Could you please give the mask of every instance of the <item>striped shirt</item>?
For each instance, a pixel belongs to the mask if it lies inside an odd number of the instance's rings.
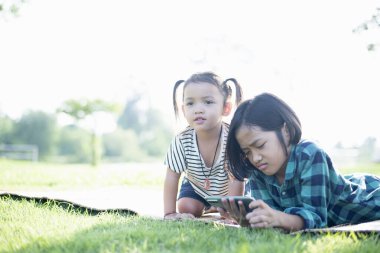
[[[227,195],[228,191],[228,185],[229,179],[227,171],[225,167],[225,150],[229,128],[227,123],[222,123],[221,147],[221,151],[215,160],[213,168],[207,168],[197,146],[195,129],[188,127],[174,138],[168,150],[165,161],[165,165],[176,173],[185,173],[185,176],[198,194],[204,198],[207,196],[220,195]],[[210,188],[207,190],[204,185],[207,177],[210,182]]]
[[[300,216],[304,220],[305,228],[318,228],[348,223],[352,224],[380,219],[380,178],[373,175],[364,174],[342,175],[334,168],[329,156],[315,144],[309,141],[301,141],[300,143],[292,147],[286,169],[285,180],[280,186],[274,176],[268,176],[261,172],[255,169],[252,173],[247,188],[247,194],[252,196],[257,199],[261,199],[274,209],[282,211],[286,213]]]

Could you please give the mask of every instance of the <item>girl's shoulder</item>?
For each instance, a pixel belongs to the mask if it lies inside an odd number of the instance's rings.
[[[325,153],[325,152],[321,146],[316,142],[311,140],[306,139],[302,139],[295,147],[294,153],[295,152],[299,154],[302,154],[306,156],[310,157],[320,152]]]
[[[193,127],[187,126],[187,127],[178,133],[175,137],[177,139],[188,139],[193,137],[195,131]]]
[[[222,121],[223,129],[224,127],[225,131],[229,132],[230,126],[231,125],[226,122]]]
[[[177,134],[180,135],[191,133],[194,131],[194,128],[190,126],[187,126],[186,128],[179,132],[181,133]]]

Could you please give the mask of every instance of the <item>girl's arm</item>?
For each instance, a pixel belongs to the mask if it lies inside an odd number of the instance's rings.
[[[339,179],[331,166],[331,162],[326,154],[322,151],[311,146],[307,151],[309,156],[304,155],[306,152],[300,157],[304,159],[298,159],[298,168],[300,172],[298,176],[299,180],[294,183],[301,187],[297,190],[295,187],[298,197],[298,203],[293,204],[293,207],[289,207],[284,210],[285,213],[302,217],[304,221],[304,228],[310,229],[326,227],[328,223],[329,202],[333,204],[334,198],[333,192],[335,188],[339,188]]]
[[[304,228],[304,219],[297,215],[289,214],[273,209],[269,206],[262,200],[256,200],[251,202],[250,208],[253,208],[253,211],[247,214],[246,217],[251,227],[276,227],[281,228],[288,231],[295,231],[300,230]]]
[[[227,218],[232,219],[242,226],[249,226],[253,228],[265,228],[274,227],[281,228],[288,231],[295,231],[303,229],[304,225],[304,220],[300,216],[296,215],[289,214],[273,209],[262,200],[253,200],[248,206],[254,210],[248,213],[244,207],[243,203],[239,203],[239,205],[236,205],[235,201],[231,199],[226,198],[222,200],[224,209],[218,207],[218,210],[222,216]]]
[[[164,217],[171,214],[175,214],[176,212],[176,201],[178,189],[178,181],[179,183],[180,174],[173,171],[169,168],[167,168],[167,170],[164,185]]]
[[[242,196],[244,193],[244,181],[240,181],[234,178],[233,178],[229,180],[228,195],[231,196]]]

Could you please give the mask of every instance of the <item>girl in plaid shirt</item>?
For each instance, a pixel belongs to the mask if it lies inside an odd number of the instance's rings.
[[[243,226],[258,227],[276,227],[291,231],[303,229],[318,228],[343,224],[352,224],[380,219],[380,178],[373,175],[364,174],[342,175],[335,169],[329,156],[319,147],[311,141],[301,140],[301,123],[294,111],[282,100],[272,94],[264,93],[244,102],[237,109],[231,122],[226,149],[227,155],[231,164],[230,169],[235,178],[242,180],[248,178],[246,193],[255,199],[250,204],[251,211],[246,210],[241,202],[237,205],[227,197],[223,199],[224,209],[218,208],[221,215],[235,219]]]

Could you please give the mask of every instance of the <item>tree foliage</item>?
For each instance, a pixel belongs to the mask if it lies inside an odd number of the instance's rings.
[[[118,125],[122,128],[126,130],[130,129],[136,131],[134,132],[139,133],[142,131],[144,123],[143,120],[144,116],[143,112],[139,107],[139,103],[141,102],[142,96],[141,94],[135,94],[132,98],[127,100],[124,107],[123,111],[118,120]]]
[[[65,162],[76,163],[86,163],[91,162],[91,148],[88,144],[91,140],[91,135],[86,131],[74,125],[70,125],[64,127],[60,129],[60,132],[58,146],[58,155],[65,158],[64,159]]]
[[[4,115],[5,116],[0,116],[0,144],[12,144],[13,140],[13,135],[14,127],[15,123],[9,117]]]
[[[166,152],[173,134],[167,122],[160,111],[150,106],[141,108],[138,104],[142,104],[142,96],[136,95],[134,98],[127,101],[123,111],[119,118],[118,123],[121,129],[134,131],[138,137],[138,141],[137,145],[149,156],[163,156]]]
[[[94,162],[93,159],[103,159],[110,162],[138,162],[152,160],[158,158],[162,160],[170,143],[173,133],[171,128],[165,118],[159,110],[148,106],[139,106],[140,101],[144,97],[134,97],[126,102],[126,107],[119,116],[119,123],[124,119],[130,119],[125,121],[124,128],[120,126],[114,131],[101,135],[80,126],[79,122],[85,121],[87,117],[92,117],[98,112],[106,110],[110,110],[118,112],[118,106],[101,101],[91,101],[88,103],[85,101],[69,100],[62,104],[56,111],[68,115],[78,123],[64,126],[57,125],[57,115],[53,114],[49,114],[41,111],[30,111],[25,113],[20,119],[14,120],[5,115],[0,114],[0,144],[22,144],[37,145],[40,152],[40,158],[51,161],[77,163],[81,163]],[[133,124],[136,119],[139,123]],[[94,139],[98,141],[94,143]]]
[[[3,17],[9,13],[10,14],[14,16],[18,16],[20,8],[21,5],[27,1],[23,0],[0,0],[0,15],[4,16]]]
[[[91,100],[85,99],[77,100],[71,99],[64,102],[61,107],[57,109],[57,113],[64,113],[70,116],[77,122],[84,120],[89,117],[95,117],[96,112],[107,112],[112,113],[118,111],[118,105],[113,103],[109,103],[105,101],[99,99]],[[92,154],[91,165],[96,166],[99,162],[101,154],[101,139],[96,134],[96,122],[94,119],[91,134],[91,146]]]
[[[117,112],[119,108],[118,104],[110,103],[99,99],[91,100],[85,99],[77,100],[71,99],[64,102],[61,107],[56,111],[59,113],[63,113],[67,114],[73,118],[78,121],[85,119],[85,118],[93,115],[97,112]]]
[[[354,33],[358,33],[369,30],[371,28],[380,28],[380,7],[379,7],[377,8],[376,9],[376,13],[369,19],[365,21],[355,28],[353,30]],[[370,51],[375,51],[377,47],[379,47],[380,46],[380,42],[372,42],[367,45],[367,50]]]
[[[22,116],[19,121],[15,124],[14,129],[13,138],[13,142],[17,144],[29,144],[36,145],[39,150],[39,155],[41,158],[45,158],[53,154],[56,150],[55,151],[57,136],[57,125],[55,117],[51,115],[41,111],[30,111]]]

